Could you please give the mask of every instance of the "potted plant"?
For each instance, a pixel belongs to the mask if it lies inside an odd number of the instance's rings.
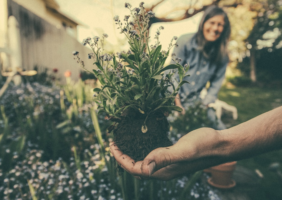
[[[107,35],[105,34],[101,37],[88,38],[84,40],[84,45],[89,45],[93,52],[89,54],[89,58],[94,59],[94,67],[93,72],[101,84],[101,88],[95,88],[94,100],[98,105],[99,112],[106,112],[107,116],[114,123],[109,127],[109,131],[113,131],[114,141],[121,151],[131,157],[136,161],[144,159],[149,152],[156,148],[172,145],[167,136],[169,129],[168,122],[165,115],[172,111],[182,111],[182,109],[174,105],[174,99],[181,86],[187,82],[183,80],[188,70],[188,66],[179,65],[180,59],[174,59],[175,64],[164,66],[166,60],[172,47],[177,45],[175,36],[171,41],[167,51],[163,51],[159,41],[159,36],[163,26],[158,29],[154,38],[156,42],[152,45],[149,45],[148,27],[150,18],[154,16],[153,11],[146,12],[142,2],[137,8],[132,8],[129,3],[125,3],[125,7],[129,9],[131,15],[125,15],[123,23],[117,15],[114,19],[119,30],[127,37],[130,49],[127,53],[123,52],[115,54],[108,54],[103,51],[103,44]],[[73,52],[76,59],[84,68],[84,63],[80,58],[78,52]],[[174,77],[175,73],[179,74],[179,82],[174,84],[176,81]]]
[[[235,170],[237,161],[233,161],[233,162],[224,163],[210,168],[203,170],[206,172],[211,173],[211,177],[208,179],[208,183],[213,186],[218,188],[225,189],[234,188],[232,187],[236,186],[236,183],[232,178],[234,170]]]

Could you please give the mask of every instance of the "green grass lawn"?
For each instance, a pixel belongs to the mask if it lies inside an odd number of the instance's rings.
[[[282,89],[251,87],[246,88],[238,87],[233,89],[229,89],[224,87],[220,90],[218,98],[223,101],[227,103],[236,107],[238,111],[238,119],[235,121],[228,117],[221,119],[229,126],[233,126],[240,123],[244,122],[252,118],[270,110],[274,108],[282,105]],[[280,177],[278,173],[269,169],[270,164],[274,163],[278,163],[281,165],[277,168],[282,172],[282,150],[278,151],[275,151],[257,156],[255,157],[239,161],[238,164],[246,167],[252,170],[258,169],[265,176],[261,180],[260,187],[256,194],[253,198],[256,200],[282,200],[282,174]]]
[[[282,105],[282,89],[278,89],[260,88],[256,87],[242,88],[226,89],[228,88],[224,87],[220,91],[218,97],[219,99],[224,101],[229,104],[235,106],[238,110],[238,118],[235,122],[235,124],[241,123],[270,110],[274,108]]]

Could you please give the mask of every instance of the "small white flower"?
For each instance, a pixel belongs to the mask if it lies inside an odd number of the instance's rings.
[[[151,11],[150,11],[147,13],[150,18],[154,17],[155,15],[156,14]]]
[[[114,21],[118,22],[119,20],[119,16],[116,15],[114,18]]]
[[[96,44],[99,40],[99,37],[97,36],[96,35],[93,39]]]

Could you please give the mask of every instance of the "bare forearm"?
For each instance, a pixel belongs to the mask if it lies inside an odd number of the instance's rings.
[[[250,157],[256,155],[269,151],[278,149],[282,148],[282,106],[273,110],[263,114],[250,120],[246,122],[226,130],[219,131],[219,135],[222,137],[221,144],[219,150],[230,160],[237,160]]]
[[[169,147],[155,149],[142,161],[136,162],[117,149],[115,145],[111,145],[111,150],[117,160],[126,170],[134,175],[141,176],[150,176],[157,179],[168,180],[184,174],[193,172],[230,161],[243,159],[249,157],[260,154],[265,152],[282,148],[282,107],[272,110],[237,126],[225,130],[219,131],[209,128],[203,128],[192,131],[184,136],[175,144]]]
[[[265,152],[282,148],[282,106],[259,116],[237,126],[225,130],[219,131],[209,128],[202,128],[191,132],[184,136],[174,145],[171,148],[174,155],[171,160],[172,163],[182,163],[182,168],[185,164],[185,172],[187,173],[202,169],[229,161],[239,160],[263,153]],[[181,170],[177,171],[181,174]]]

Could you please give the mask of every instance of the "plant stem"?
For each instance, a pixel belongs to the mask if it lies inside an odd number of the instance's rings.
[[[139,200],[139,191],[140,181],[138,179],[134,178],[134,188],[135,200]]]
[[[187,194],[188,194],[188,192],[190,192],[192,187],[193,187],[195,183],[201,176],[202,175],[202,171],[197,171],[199,172],[194,173],[190,180],[185,186],[180,196],[180,199],[182,200],[182,199],[184,200],[188,198],[184,196]]]

